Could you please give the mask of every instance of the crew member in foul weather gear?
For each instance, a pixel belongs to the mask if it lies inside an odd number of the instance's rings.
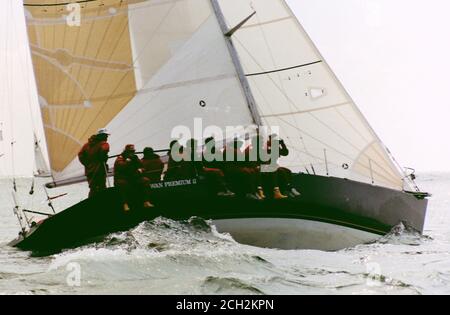
[[[278,167],[277,161],[279,156],[274,158],[270,155],[271,151],[264,144],[263,136],[257,135],[252,138],[251,144],[244,150],[246,158],[247,166],[251,168],[255,174],[258,185],[258,192],[264,196],[263,193],[262,182],[268,191],[273,191],[272,195],[273,199],[278,200],[287,198],[287,196],[283,195],[280,190],[277,171]],[[270,169],[270,164],[273,159],[275,163]],[[275,150],[273,153],[276,154]]]
[[[245,165],[248,170],[251,174],[254,182],[257,187],[256,195],[262,200],[266,199],[262,183],[261,165],[261,161],[259,152],[259,148],[262,142],[262,137],[256,135],[252,140],[251,144],[247,146],[244,150],[245,160]],[[252,154],[252,151],[256,152],[256,154]]]
[[[205,139],[205,144],[203,154],[203,163],[204,167],[208,168],[215,169],[223,170],[224,166],[223,153],[219,150],[218,150],[216,141],[215,141],[214,137],[210,137]]]
[[[189,161],[191,165],[192,171],[198,176],[203,176],[216,195],[223,197],[232,197],[236,195],[233,192],[229,190],[225,181],[225,176],[222,170],[217,168],[211,167],[206,166],[209,160],[211,163],[212,152],[210,151],[215,151],[215,143],[213,138],[208,138],[205,142],[204,150],[200,153],[198,151],[198,147],[197,142],[194,138],[188,141],[187,149],[187,154],[189,154]]]
[[[237,138],[235,138],[233,142],[225,147],[223,151],[223,155],[224,165],[223,169],[226,179],[232,186],[234,191],[238,191],[243,194],[249,199],[261,200],[264,198],[258,192],[259,183],[257,179],[257,176],[252,168],[248,167],[244,153],[241,149],[243,145],[243,141]]]
[[[136,154],[135,146],[129,143],[125,148],[120,156],[116,160],[114,166],[114,184],[120,191],[124,203],[123,208],[127,213],[130,209],[130,203],[133,202],[143,203],[145,208],[149,208],[153,206],[148,199],[149,192],[148,181],[143,175],[144,172],[141,161]]]
[[[188,179],[196,176],[193,174],[192,169],[190,165],[186,160],[185,155],[186,155],[185,148],[177,140],[173,140],[169,146],[169,157],[166,171],[164,175],[164,180],[169,181],[183,179]]]
[[[155,153],[153,148],[146,147],[143,152],[144,155],[141,161],[142,166],[144,170],[144,176],[148,178],[152,182],[157,182],[161,181],[161,177],[164,169],[164,163],[159,155]]]
[[[100,129],[97,134],[90,137],[88,142],[82,148],[78,154],[79,160],[84,167],[90,190],[89,197],[91,197],[100,192],[106,189],[106,185],[108,166],[107,164],[110,147],[107,141],[109,136],[109,135],[106,129]]]
[[[275,181],[274,185],[278,186],[281,191],[291,197],[297,197],[301,196],[300,192],[296,188],[292,186],[292,172],[290,169],[278,166],[278,159],[281,157],[285,157],[289,155],[289,151],[283,139],[278,139],[278,135],[272,133],[269,138],[266,144],[266,148],[267,152],[273,159],[270,164],[271,165],[262,166],[262,172],[276,172]],[[277,156],[273,157],[272,149],[274,145],[278,145],[278,151]]]

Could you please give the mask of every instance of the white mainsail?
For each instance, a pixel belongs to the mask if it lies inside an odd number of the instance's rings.
[[[396,189],[403,189],[403,175],[393,162],[383,145],[334,75],[287,5],[284,0],[119,0],[88,1],[80,4],[81,23],[74,26],[67,22],[67,2],[77,2],[64,0],[25,0],[27,26],[53,174],[56,180],[82,175],[82,168],[76,157],[77,152],[90,135],[105,125],[111,132],[112,153],[118,153],[126,143],[135,143],[138,147],[151,146],[164,149],[170,140],[172,128],[181,124],[193,129],[194,118],[202,118],[204,126],[250,125],[260,120],[267,126],[280,126],[282,136],[291,149],[291,155],[283,160],[282,164],[295,170],[352,179]],[[251,90],[244,88],[240,70],[220,26],[220,18],[213,9],[214,4],[219,5],[229,29],[238,25],[254,12],[257,13],[232,34],[231,39]],[[249,107],[249,93],[256,102],[252,112]]]

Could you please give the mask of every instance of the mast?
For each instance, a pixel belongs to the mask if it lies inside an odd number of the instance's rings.
[[[225,19],[224,15],[218,2],[218,0],[210,0],[215,14],[218,21],[221,29],[230,54],[242,88],[251,114],[254,122],[258,126],[262,126],[262,120],[258,110],[254,96],[249,83],[245,74],[236,49],[231,38],[232,34],[246,22],[251,16],[247,18],[239,25],[234,29],[230,30],[227,25]]]

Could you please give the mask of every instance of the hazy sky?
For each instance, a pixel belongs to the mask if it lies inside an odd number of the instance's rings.
[[[450,1],[444,0],[288,0],[299,19],[335,72],[381,138],[401,164],[405,166],[415,167],[419,170],[450,170],[450,147],[448,139],[450,132],[450,45],[449,37],[450,23]]]
[[[447,137],[450,133],[450,88],[449,84],[450,70],[450,41],[448,40],[450,1],[442,0],[288,0],[297,16],[341,81],[381,138],[401,164],[423,170],[450,170],[450,147],[447,143]],[[6,80],[9,69],[5,66],[7,58],[5,54],[12,54],[8,50],[6,30],[11,30],[13,21],[20,36],[23,29],[20,9],[22,0],[13,0],[15,5],[15,18],[8,17],[6,8],[10,0],[0,0],[0,101],[3,108],[7,100],[6,93],[8,86]],[[15,99],[19,101],[17,111],[23,117],[24,105],[26,74],[19,62],[25,56],[20,53],[12,57],[17,63],[12,66],[16,74],[13,82]],[[21,154],[17,163],[31,167],[27,160],[29,150],[25,154]],[[18,51],[24,50],[25,44],[18,35],[15,44]],[[0,124],[9,119],[0,107]],[[0,158],[0,173],[6,168],[4,158]],[[15,135],[16,139],[24,126],[16,126],[19,130]],[[31,120],[15,118],[29,125]],[[30,136],[22,135],[25,143]],[[0,143],[0,154],[5,150]]]

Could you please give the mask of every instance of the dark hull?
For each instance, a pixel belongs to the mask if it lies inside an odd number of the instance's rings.
[[[277,219],[300,220],[304,222],[319,222],[365,232],[380,236],[386,234],[398,223],[404,222],[422,233],[427,205],[427,199],[419,199],[410,194],[336,178],[306,175],[295,175],[294,184],[302,193],[302,197],[280,201],[268,200],[261,202],[237,198],[217,198],[208,191],[208,184],[191,180],[168,184],[164,183],[154,189],[152,201],[158,206],[152,209],[133,208],[131,212],[126,214],[122,211],[122,204],[117,190],[113,188],[95,197],[84,201],[46,220],[31,230],[25,237],[21,236],[10,244],[24,250],[41,251],[57,251],[64,248],[71,248],[100,239],[103,236],[114,232],[127,230],[146,220],[150,220],[161,216],[175,220],[186,220],[193,216],[220,222],[244,219]],[[256,245],[262,245],[255,241],[240,239],[237,232],[237,240]],[[329,248],[312,244],[310,248]],[[232,230],[225,229],[220,232],[229,232],[234,236]],[[273,246],[283,248],[287,247],[275,243]]]

